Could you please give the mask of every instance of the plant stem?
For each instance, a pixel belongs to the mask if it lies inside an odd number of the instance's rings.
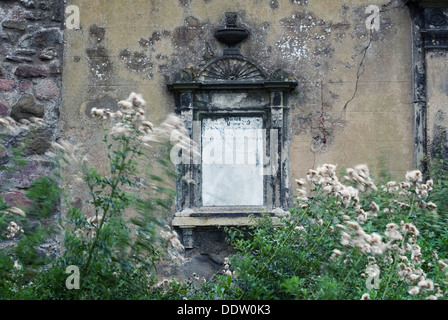
[[[96,248],[99,237],[104,223],[109,212],[110,206],[108,202],[103,210],[103,216],[97,229],[96,228],[96,233],[95,238],[91,245],[86,263],[83,269],[83,274],[86,274],[90,265],[94,250]],[[114,178],[111,187],[110,199],[114,199],[116,196],[118,185],[120,181],[117,177],[120,177],[125,167],[126,156],[121,156],[121,163],[118,170],[118,174]],[[126,155],[129,145],[129,139],[125,139],[124,142],[122,155]],[[79,289],[76,293],[75,298],[77,300],[80,290],[81,292],[82,282]],[[116,172],[114,168],[111,173],[113,174]]]
[[[269,259],[266,264],[264,264],[262,268],[256,275],[254,280],[256,280],[259,276],[264,270],[267,264],[269,264],[273,259],[276,255],[280,248],[283,246],[293,233],[295,229],[295,228],[300,222],[304,215],[307,213],[308,209],[309,208],[306,208],[303,213],[291,229],[291,230],[281,244],[278,246],[277,247],[274,253]],[[246,292],[244,291],[240,297],[239,299],[241,300],[244,296]]]

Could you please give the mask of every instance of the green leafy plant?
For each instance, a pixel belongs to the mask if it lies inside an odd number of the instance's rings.
[[[436,238],[446,233],[444,214],[434,202],[445,196],[447,191],[433,194],[439,184],[434,182],[443,177],[435,176],[424,183],[420,170],[409,171],[403,182],[388,181],[377,187],[371,177],[367,166],[363,165],[346,169],[342,180],[336,177],[334,165],[323,165],[314,170],[309,170],[306,179],[297,180],[299,197],[296,208],[276,223],[268,214],[258,219],[257,224],[244,230],[240,228],[228,229],[229,240],[238,252],[230,258],[230,268],[221,276],[230,279],[230,290],[218,290],[221,285],[217,279],[215,291],[220,293],[219,298],[228,299],[436,299],[445,299],[447,280],[447,264],[444,248]]]
[[[44,241],[40,235],[40,224],[53,214],[62,191],[55,180],[45,177],[35,180],[26,195],[33,202],[28,212],[34,217],[39,218],[29,234],[25,231],[14,253],[15,261],[8,255],[1,255],[0,266],[9,276],[2,279],[2,287],[10,289],[4,291],[5,298],[56,299],[136,299],[147,298],[151,293],[150,289],[155,280],[155,262],[167,257],[167,250],[183,249],[175,234],[166,225],[165,216],[171,209],[175,193],[171,189],[172,180],[175,176],[172,164],[169,160],[169,140],[172,130],[176,130],[178,139],[184,124],[173,114],[157,128],[145,118],[145,102],[140,95],[132,93],[128,99],[118,102],[119,110],[113,113],[108,110],[92,108],[92,115],[99,117],[104,131],[103,141],[109,162],[107,172],[100,172],[79,152],[79,148],[63,140],[53,144],[54,153],[48,153],[61,165],[61,169],[81,177],[90,194],[90,201],[81,209],[70,207],[59,224],[63,232],[62,255],[35,268],[29,273],[24,266],[36,260],[33,250]],[[78,270],[76,285],[71,286],[69,270]],[[158,163],[157,172],[153,172],[146,164],[142,169],[141,163]],[[6,226],[10,220],[0,219],[0,226]],[[21,210],[7,207],[2,201],[3,210]],[[153,161],[148,161],[151,156]]]

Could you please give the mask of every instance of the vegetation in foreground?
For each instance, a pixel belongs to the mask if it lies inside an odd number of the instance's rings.
[[[36,180],[26,194],[33,204],[26,210],[9,206],[0,198],[0,242],[9,243],[0,253],[0,299],[190,299],[207,300],[230,299],[250,300],[299,299],[305,300],[330,299],[344,300],[375,299],[446,299],[448,291],[448,231],[447,227],[448,195],[447,164],[438,157],[431,162],[430,178],[425,179],[419,170],[408,171],[403,181],[388,181],[378,184],[373,181],[366,164],[343,170],[338,178],[336,165],[325,164],[309,171],[306,178],[297,180],[297,206],[275,223],[268,214],[258,219],[253,227],[226,229],[228,240],[237,250],[236,254],[227,258],[222,271],[207,281],[193,274],[191,281],[182,283],[174,280],[156,281],[156,262],[174,256],[183,249],[176,234],[164,224],[174,198],[174,192],[167,187],[175,174],[168,159],[169,149],[164,141],[174,142],[185,152],[191,152],[192,142],[186,137],[181,120],[171,115],[158,129],[145,119],[143,108],[146,102],[134,92],[128,99],[119,102],[120,110],[115,112],[93,108],[92,114],[104,120],[104,143],[109,161],[109,172],[101,173],[91,166],[87,158],[79,154],[76,147],[63,140],[54,145],[54,153],[49,155],[61,163],[61,170],[73,171],[73,178],[82,180],[90,195],[90,201],[83,209],[71,208],[57,226],[46,222],[57,212],[58,202],[63,193],[59,186],[59,176],[43,177]],[[56,232],[63,234],[62,253],[55,256],[41,254],[42,246]],[[141,167],[154,151],[154,144],[161,146],[165,153],[156,158],[165,175],[161,176]],[[132,218],[126,218],[130,209]]]

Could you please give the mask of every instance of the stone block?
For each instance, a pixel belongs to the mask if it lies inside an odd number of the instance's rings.
[[[9,159],[9,157],[6,148],[2,145],[0,145],[0,165],[4,165],[4,164],[8,163]]]
[[[14,74],[19,77],[27,78],[40,77],[44,77],[48,76],[49,72],[47,70],[37,67],[29,65],[19,65],[16,69]]]
[[[23,31],[25,30],[27,26],[27,22],[24,20],[6,20],[2,22],[2,26],[5,28],[11,29],[15,29]]]
[[[45,79],[41,81],[34,87],[35,94],[38,99],[43,100],[48,100],[55,99],[59,97],[60,91],[57,85],[53,80],[49,79]]]
[[[5,104],[0,101],[0,116],[7,116],[8,114],[9,109]]]
[[[48,128],[39,128],[30,132],[27,137],[29,140],[27,147],[25,151],[25,155],[43,155],[51,146],[52,131]]]
[[[19,100],[12,108],[10,116],[15,120],[18,121],[21,119],[29,119],[33,117],[43,118],[45,112],[44,110],[44,106],[35,102],[33,96],[29,95],[23,95]]]
[[[26,80],[28,81],[21,81],[19,84],[19,93],[23,94],[26,93],[32,93],[33,83],[34,82],[30,81]]]
[[[21,208],[27,208],[31,207],[32,203],[21,191],[9,191],[11,192],[6,192],[2,195],[4,200],[9,206],[13,206]]]
[[[0,91],[12,91],[13,89],[13,85],[15,81],[14,80],[6,79],[0,79]]]

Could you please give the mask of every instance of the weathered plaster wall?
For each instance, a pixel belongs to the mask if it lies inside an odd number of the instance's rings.
[[[284,0],[221,1],[215,0],[138,0],[130,1],[108,0],[75,0],[69,2],[80,7],[81,30],[65,30],[64,86],[61,130],[75,142],[85,142],[87,150],[96,150],[101,138],[88,114],[95,103],[104,105],[125,97],[132,91],[141,92],[149,102],[146,110],[154,122],[159,122],[173,109],[174,101],[166,86],[173,74],[190,65],[198,69],[212,58],[221,55],[223,47],[213,36],[216,29],[224,26],[224,13],[231,10],[238,13],[238,24],[250,31],[250,37],[242,45],[242,54],[256,60],[269,73],[280,67],[291,74],[299,83],[298,92],[290,102],[290,149],[291,171],[293,178],[303,177],[308,169],[321,163],[332,162],[342,167],[365,163],[372,165],[374,174],[384,169],[400,179],[406,170],[414,168],[412,155],[413,147],[410,62],[412,47],[409,12],[402,2],[397,0],[374,2],[380,9],[380,30],[367,30],[365,22],[369,14],[364,12],[372,1]]]
[[[127,97],[131,91],[142,93],[147,102],[146,112],[151,121],[159,124],[174,108],[174,96],[165,87],[179,71],[189,66],[194,70],[198,70],[213,58],[221,55],[224,47],[214,37],[215,31],[225,25],[225,12],[238,12],[238,25],[250,31],[250,36],[241,46],[241,54],[258,62],[269,74],[281,67],[298,82],[298,92],[291,97],[288,124],[289,131],[291,180],[305,176],[307,170],[323,163],[334,163],[340,167],[349,167],[361,163],[369,164],[377,176],[382,169],[400,179],[407,170],[413,169],[413,138],[412,71],[409,64],[412,60],[411,24],[409,12],[401,0],[379,0],[374,2],[380,9],[380,30],[367,30],[365,22],[369,14],[364,11],[373,2],[369,0],[344,1],[339,0],[171,0],[72,0],[67,4],[79,6],[80,12],[80,30],[65,30],[63,91],[60,130],[74,143],[83,143],[83,152],[90,154],[94,165],[100,169],[105,167],[101,133],[89,113],[92,107],[113,107],[117,101]],[[212,273],[228,248],[222,244],[222,233],[216,242],[206,240],[195,232],[197,251],[189,262],[192,268],[208,260],[206,273]],[[86,191],[70,181],[69,199],[76,205],[81,205]],[[172,271],[168,265],[166,273],[187,271]]]
[[[447,156],[446,151],[448,147],[447,140],[448,117],[446,107],[448,104],[448,73],[447,52],[444,50],[431,50],[426,53],[427,79],[427,125],[428,131],[427,135],[428,143],[428,149],[429,155],[436,156],[437,152],[442,151],[445,159]]]

